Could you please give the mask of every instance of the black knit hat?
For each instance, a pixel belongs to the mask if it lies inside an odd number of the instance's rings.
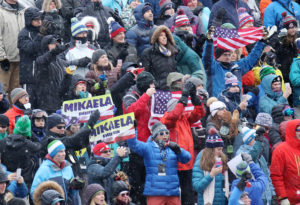
[[[9,118],[6,116],[2,114],[0,114],[0,125],[4,125],[9,126]]]
[[[0,183],[6,182],[7,184],[9,181],[6,174],[4,170],[0,167]]]
[[[217,47],[215,50],[215,59],[218,59],[222,54],[226,52],[230,52],[231,51],[227,50]]]
[[[145,93],[150,86],[150,84],[155,83],[155,80],[152,74],[146,71],[144,71],[140,73],[137,77],[136,81],[136,85],[140,92]]]
[[[152,7],[150,3],[145,3],[143,6],[142,11],[142,15],[143,15],[149,10],[153,11]]]
[[[86,203],[86,204],[90,204],[90,203],[94,196],[100,192],[101,191],[105,192],[104,188],[99,184],[93,183],[95,184],[89,184],[86,189],[85,191]]]
[[[208,133],[208,137],[207,135],[206,140],[205,147],[209,148],[224,147],[224,143],[221,137],[217,132],[215,128],[211,128]]]
[[[56,204],[58,202],[64,201],[64,199],[59,192],[53,189],[49,189],[49,190],[44,191],[42,195],[41,196],[42,205],[49,205]]]
[[[271,114],[273,121],[274,122],[278,124],[280,124],[283,120],[284,122],[284,117],[283,112],[284,108],[288,105],[286,104],[277,104],[279,105],[275,105],[272,109]]]
[[[64,118],[61,115],[54,113],[52,114],[48,117],[47,128],[50,129],[54,127],[59,124],[65,124]]]
[[[94,53],[93,51],[92,59],[92,63],[95,64],[96,64],[96,63],[99,59],[101,56],[106,55],[107,55],[106,51],[102,49],[100,49],[96,50]]]
[[[119,181],[115,181],[112,186],[112,199],[117,197],[122,191],[129,191],[129,187],[128,186],[124,181],[120,180]]]

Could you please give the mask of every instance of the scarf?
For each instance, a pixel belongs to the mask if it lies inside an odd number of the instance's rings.
[[[7,136],[8,134],[7,130],[5,133],[0,133],[0,140],[1,140]]]
[[[161,53],[165,56],[169,56],[168,57],[172,55],[170,54],[172,54],[170,50],[168,50],[165,46],[159,45],[159,49]]]

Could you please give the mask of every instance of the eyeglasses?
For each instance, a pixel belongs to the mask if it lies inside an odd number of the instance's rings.
[[[221,111],[227,109],[224,107],[219,107],[221,108],[216,108],[216,110]]]
[[[167,131],[163,131],[159,133],[160,136],[167,135],[170,133]]]
[[[129,196],[129,192],[121,192],[120,194],[122,197]]]
[[[65,129],[65,126],[56,126],[58,130],[59,129]]]
[[[9,126],[4,125],[0,125],[1,128],[4,129],[8,127]]]
[[[101,153],[103,153],[108,154],[106,153],[110,153],[110,150],[106,150]]]

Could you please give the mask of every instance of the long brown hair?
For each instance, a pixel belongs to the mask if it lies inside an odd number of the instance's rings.
[[[200,161],[200,167],[202,170],[210,172],[213,167],[214,167],[216,162],[215,153],[215,148],[205,148],[204,150],[203,148],[202,155]],[[221,157],[220,155],[222,162],[223,170],[227,170],[228,168],[227,163],[227,159],[226,155],[222,152]]]
[[[296,34],[292,36],[288,34],[284,39],[283,44],[286,46],[288,46],[292,44],[295,46],[295,42],[298,37],[297,31]]]

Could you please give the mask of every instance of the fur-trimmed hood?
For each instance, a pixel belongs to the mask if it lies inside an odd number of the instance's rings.
[[[154,45],[154,43],[158,41],[158,38],[161,32],[166,32],[166,35],[169,43],[170,42],[173,46],[177,46],[176,45],[171,32],[168,27],[167,27],[163,25],[162,25],[160,26],[159,26],[155,29],[151,38],[151,44]]]
[[[62,6],[61,0],[44,0],[42,7],[42,10],[48,13],[49,12],[51,12],[49,8],[51,2],[54,1],[56,6],[57,10],[59,10],[63,7]]]
[[[33,200],[35,205],[42,205],[41,198],[42,194],[47,190],[53,189],[60,193],[60,194],[64,199],[65,197],[65,195],[63,190],[61,186],[55,182],[53,181],[46,181],[42,183],[36,188],[36,189],[33,195]]]
[[[97,18],[90,16],[86,16],[81,19],[81,23],[85,25],[86,23],[91,22],[94,26],[94,28],[90,30],[94,31],[93,32],[93,38],[94,40],[97,39],[100,31],[100,25],[97,19]]]

